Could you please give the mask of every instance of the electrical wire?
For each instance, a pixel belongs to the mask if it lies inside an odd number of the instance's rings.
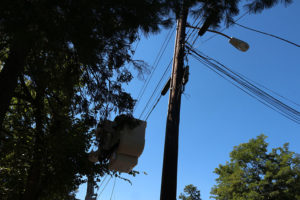
[[[234,72],[238,74],[249,81],[253,83],[266,90],[267,90],[275,95],[276,95],[281,98],[287,101],[288,101],[296,106],[300,107],[300,104],[286,97],[284,97],[284,96],[269,88],[268,88],[265,86],[249,78],[248,78],[241,74],[237,72]]]
[[[241,76],[230,69],[224,65],[212,58],[195,49],[190,46],[188,46],[192,56],[203,64],[210,69],[215,72],[222,77],[227,80],[240,89],[249,95],[253,97],[262,103],[270,108],[286,117],[291,120],[299,124],[300,124],[300,112],[296,110],[290,106],[277,99],[261,89],[256,85],[250,82],[245,76]]]
[[[256,32],[262,34],[278,39],[293,45],[297,47],[300,47],[300,45],[295,43],[288,40],[272,34],[257,30],[243,25],[239,24],[235,22],[233,22],[235,25],[236,23],[236,25],[248,30]]]
[[[159,95],[159,97],[154,105],[150,111],[145,118],[145,121],[147,121],[147,120],[151,114],[152,112],[153,111],[160,100],[162,96],[163,95]]]
[[[300,105],[285,97],[253,81],[242,75],[231,70],[224,65],[213,59],[207,56],[204,56],[194,51],[196,50],[192,48],[198,38],[198,34],[193,29],[190,33],[188,32],[186,41],[192,41],[190,47],[187,49],[189,50],[193,49],[193,53],[192,56],[215,72],[219,75],[224,78],[243,91],[254,98],[270,108],[297,123],[300,123],[300,114],[298,111],[272,96],[264,91],[257,86],[259,86],[294,104],[298,106]],[[155,103],[146,115],[145,117],[146,121],[150,115],[155,108],[161,98],[160,94],[156,99]],[[155,93],[164,75],[163,75],[161,79],[153,92],[140,116],[141,117]],[[294,45],[299,46],[299,45],[274,35],[258,31],[254,29],[252,30],[258,32],[283,40],[290,43]],[[235,24],[242,26],[242,25],[235,23],[247,15],[250,12],[246,12],[233,22]],[[217,35],[214,35],[201,43],[203,44],[211,39]],[[219,32],[222,32],[229,27],[226,27]],[[196,26],[198,26],[201,22],[200,20]],[[252,29],[247,27],[250,31]],[[192,23],[194,24],[197,19]],[[223,67],[223,69],[219,67]]]
[[[116,181],[116,177],[115,177],[113,186],[110,198],[110,200],[112,200],[113,195],[115,187]]]
[[[254,95],[252,94],[242,87],[229,79],[221,73],[216,70],[206,63],[201,60],[198,60],[198,59],[196,56],[195,58],[202,63],[202,64],[210,69],[218,75],[220,76],[229,82],[233,85],[247,94],[260,102],[271,109],[277,112],[279,112],[271,106],[266,103]],[[283,113],[279,113],[288,118],[289,118],[289,116]],[[294,121],[293,119],[290,120]],[[296,120],[295,122],[297,123]]]
[[[155,108],[159,102],[162,96],[165,96],[163,95],[162,95],[162,91],[164,87],[167,83],[169,79],[169,77],[168,76],[164,76],[161,82],[161,83],[165,82],[165,83],[162,88],[161,86],[159,91],[161,91],[160,94],[159,92],[157,96],[156,94],[156,98],[153,101],[152,106],[149,108],[151,108],[145,115],[144,121],[146,121],[148,119],[152,112]],[[168,72],[170,72],[170,68],[169,67]]]
[[[153,66],[153,71],[152,69],[151,73],[146,80],[143,85],[138,95],[136,104],[134,108],[134,112],[140,102],[146,90],[153,75],[156,70],[161,59],[170,41],[171,37],[175,31],[177,29],[175,28],[172,29],[170,29],[170,30],[165,38],[163,43],[160,49],[152,66]]]
[[[157,84],[155,88],[147,102],[139,117],[139,119],[141,119],[144,113],[152,99],[155,94],[158,90],[159,87],[162,82],[163,79],[167,72],[170,68],[171,64],[173,60],[172,58],[169,63],[165,69],[164,73],[163,74],[161,77],[161,78]]]
[[[234,21],[231,23],[235,23],[240,20],[248,14],[250,13],[248,11],[246,12],[239,17]],[[203,44],[214,38],[217,34],[215,34],[213,35],[201,43],[202,44]],[[225,30],[229,28],[230,27],[226,27],[224,28],[220,31],[221,33],[225,31]]]
[[[166,73],[170,67],[172,60],[171,60],[169,64],[165,70],[165,71],[161,78],[152,94],[147,103],[145,107],[144,108],[143,112],[141,113],[140,118],[141,118],[145,110],[146,109],[153,98],[154,94],[157,92],[158,88],[162,82],[163,79]],[[153,106],[151,108],[145,116],[145,120],[147,120],[159,102],[162,96],[160,93],[158,96],[156,96]],[[197,33],[196,32],[193,28],[192,30],[188,30],[187,34],[186,34],[188,39],[189,38],[192,36],[194,38],[193,32]],[[199,14],[194,20],[192,24],[193,26],[196,23],[200,16]],[[196,26],[198,26],[201,22],[201,20],[200,19]]]
[[[147,120],[151,114],[152,112],[155,108],[161,98],[161,94],[160,94],[154,98],[153,98],[157,92],[160,85],[161,85],[162,81],[164,78],[166,74],[169,69],[172,62],[172,59],[167,67],[166,67],[165,71],[161,77],[161,78],[157,84],[155,88],[147,102],[142,112],[141,113],[139,118],[141,119],[142,117],[149,105],[152,100],[155,99],[154,103],[150,110],[145,114],[145,120]],[[190,30],[187,32],[188,38],[189,38],[195,30]],[[193,26],[196,23],[200,16],[197,16],[194,20],[192,24]],[[197,27],[199,25],[200,21],[197,23]]]
[[[172,62],[172,58],[169,63],[164,72],[151,95],[146,104],[139,117],[139,119],[141,119],[149,105],[152,100],[155,99],[154,102],[154,103],[151,107],[151,108],[145,115],[144,120],[147,120],[159,102],[162,96],[161,94],[160,94],[154,98],[155,94],[157,93],[158,89],[162,82],[166,74],[170,68]],[[193,30],[188,30],[187,35],[186,33],[188,39],[189,38],[192,36],[194,39],[194,37],[193,33],[195,32],[196,34],[196,31],[192,29]],[[200,16],[197,16],[194,20],[192,24],[193,25],[196,23]],[[199,20],[199,21],[196,26],[197,26],[200,24],[201,20]]]
[[[194,32],[197,32],[197,30],[193,29],[192,30],[189,34],[190,29],[189,29],[186,35],[188,35],[186,38],[186,40],[189,40],[192,34],[194,34]],[[194,21],[191,26],[195,26],[194,25],[197,21],[199,19],[200,15],[198,15]],[[200,25],[201,21],[200,19],[196,25],[195,24],[196,27]],[[194,35],[192,36],[194,39]],[[193,40],[192,38],[190,39]]]
[[[103,180],[100,184],[98,188],[98,190],[99,190],[105,181],[108,175],[109,174],[105,174],[105,176]]]
[[[285,100],[288,101],[293,104],[297,106],[300,106],[300,104],[297,103],[283,96],[268,88],[254,81],[249,79],[247,80],[261,87],[262,88],[263,88]],[[243,15],[233,22],[234,23],[235,23],[242,18],[248,14],[248,13],[249,12],[243,14]],[[246,79],[247,79],[246,77],[238,73],[237,74]],[[256,100],[258,100],[262,103],[264,103],[266,105],[265,103],[261,101],[258,99]],[[252,95],[248,93],[250,96],[255,97],[253,96]],[[222,31],[226,29],[226,28],[222,30]],[[267,105],[269,108],[270,106]],[[214,34],[213,38],[215,36]],[[189,46],[194,46],[192,45],[191,45]],[[244,91],[245,92],[247,93],[248,92]],[[190,40],[189,42],[191,43]],[[271,108],[273,109],[272,106]],[[194,42],[193,43],[194,45]]]
[[[101,195],[104,191],[110,181],[112,177],[111,175],[110,177],[104,186],[102,190],[98,196],[97,194],[97,198],[101,196]]]

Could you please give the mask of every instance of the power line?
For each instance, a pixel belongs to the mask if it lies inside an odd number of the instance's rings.
[[[166,95],[162,93],[164,91],[162,91],[165,86],[170,81],[170,77],[169,80],[168,78],[166,84],[165,83],[163,89],[162,87],[160,91],[161,91],[156,97],[153,102],[151,108],[147,113],[145,116],[144,122],[145,121],[148,119],[152,112],[155,108],[159,102],[162,96]],[[162,81],[158,84],[160,85],[163,81],[164,78],[166,81],[165,77],[167,77],[167,78],[169,77],[165,76],[163,78],[162,76]],[[170,67],[168,70],[169,72]]]
[[[284,96],[269,88],[268,88],[265,86],[249,78],[248,78],[241,74],[237,72],[234,72],[240,75],[242,77],[249,80],[250,81],[255,84],[262,88],[266,89],[267,90],[275,95],[276,95],[281,98],[287,101],[288,101],[296,106],[299,106],[300,108],[300,104],[286,97],[284,97]]]
[[[149,111],[146,117],[145,116],[145,121],[147,121],[147,120],[151,114],[152,112],[153,111],[160,100],[162,96],[163,95],[159,95],[159,97],[154,105],[150,111],[150,113]]]
[[[116,177],[115,177],[113,186],[111,194],[110,200],[112,200],[113,194],[115,187],[116,181]]]
[[[170,29],[170,30],[165,38],[165,39],[160,49],[152,66],[154,67],[151,73],[148,77],[146,81],[144,82],[143,86],[140,91],[137,98],[137,102],[134,109],[134,112],[137,107],[141,99],[144,94],[149,83],[152,77],[158,66],[158,64],[160,61],[167,47],[172,36],[176,29],[177,28],[172,28],[174,29]]]
[[[262,92],[256,88],[240,82],[239,81],[238,79],[228,76],[235,82],[233,82],[229,80],[232,84],[236,86],[240,89],[256,99],[265,105],[278,112],[288,118],[297,123],[299,123],[299,116],[299,112],[286,105],[277,99],[273,97],[266,93]],[[210,67],[206,62],[202,64],[206,64],[206,66]],[[211,69],[216,72],[214,69],[210,68]],[[242,86],[243,88],[239,87]]]
[[[156,92],[157,92],[158,88],[167,72],[171,65],[173,59],[171,59],[164,72],[161,78],[157,84],[149,99],[144,108],[139,117],[140,120],[142,116],[147,108],[153,97]]]
[[[246,12],[243,14],[234,21],[232,22],[234,23],[240,20],[248,14],[250,12]],[[214,35],[213,35],[201,43],[202,44],[203,44],[214,38],[216,35],[215,33]],[[229,28],[230,27],[226,27],[224,28],[220,31],[221,33],[225,31],[225,30]]]
[[[140,39],[139,39],[136,44],[133,55],[134,56],[137,49],[139,45],[140,41]]]
[[[171,60],[169,64],[165,70],[165,71],[162,76],[160,80],[156,86],[156,88],[154,90],[147,103],[139,117],[141,120],[143,113],[144,115],[144,113],[156,92],[157,92],[158,88],[162,82],[163,79],[166,73],[170,67],[172,60]],[[161,98],[161,95],[159,95],[155,98],[154,105],[152,107],[145,116],[145,120],[147,120],[151,114],[152,112],[155,108]],[[200,16],[197,16],[193,22],[192,25],[194,25],[196,23]],[[190,29],[187,34],[188,34],[188,39],[191,36],[194,31],[193,29],[189,34]],[[197,24],[197,26],[198,26],[201,21],[200,20]]]
[[[278,39],[293,45],[297,47],[300,47],[300,45],[295,43],[288,40],[272,34],[257,30],[243,25],[239,24],[235,22],[232,22],[235,24],[239,26],[248,30],[256,32],[262,34]]]
[[[109,174],[106,174],[103,180],[100,184],[98,188],[98,190],[99,190],[105,181],[108,175]]]
[[[210,69],[246,93],[259,101],[270,108],[286,117],[291,120],[299,124],[300,124],[300,112],[296,110],[290,106],[286,104],[259,88],[259,87],[248,81],[246,77],[243,77],[233,71],[224,65],[212,58],[205,55],[201,52],[192,48],[193,47],[188,47],[192,53],[191,55]]]
[[[147,103],[146,106],[145,106],[143,111],[140,116],[141,117],[144,112],[144,111],[148,106],[148,105],[151,101],[152,98],[157,91],[157,89],[161,83],[163,78],[164,78],[165,73],[166,73],[169,68],[172,61],[173,60],[171,60],[163,75],[160,80],[152,94]],[[145,120],[147,120],[159,102],[162,96],[160,93],[155,99],[154,103],[152,107],[148,112],[145,117]],[[192,35],[195,30],[193,28],[190,33],[190,30],[188,30],[187,35],[188,35],[187,38],[190,38],[192,36],[193,39],[194,37],[194,35]],[[199,19],[200,15],[198,15],[193,22],[192,25],[194,25],[197,21]],[[201,22],[201,20],[200,19],[196,26],[198,26]]]
[[[300,123],[299,120],[299,115],[300,113],[296,110],[294,109],[268,94],[268,93],[263,92],[268,95],[264,96],[260,96],[261,99],[258,98],[250,93],[246,90],[240,87],[240,86],[224,77],[224,75],[217,71],[213,68],[207,63],[206,64],[203,60],[199,60],[199,57],[197,57],[197,61],[198,60],[222,77],[229,81],[237,87],[256,99],[265,105],[278,112],[281,114],[297,123]],[[283,99],[287,100],[295,105],[299,106],[300,104],[297,103],[265,87],[249,79],[248,79],[248,83],[253,86],[257,89],[260,89],[253,85],[253,83],[269,91]],[[233,22],[234,23],[235,23],[242,18],[248,14],[248,12],[243,14],[243,15]],[[246,80],[247,80],[247,78],[244,76],[238,73],[234,75],[238,75]],[[212,58],[208,58],[213,60],[222,66],[226,67],[220,63]],[[212,39],[215,35],[212,36],[212,37],[202,43],[206,42],[210,39]],[[227,68],[227,70],[230,70],[230,72],[235,73],[235,72]],[[268,102],[269,104],[261,100],[262,99]],[[227,28],[225,28],[221,31],[223,31]],[[232,80],[236,80],[232,77],[229,77],[234,79]],[[251,89],[251,86],[250,88],[248,87],[247,89]],[[191,47],[194,45],[189,45]],[[195,40],[194,40],[193,44],[194,44]],[[249,82],[252,81],[252,83]],[[247,85],[242,85],[245,86]]]
[[[188,39],[190,38],[192,34],[194,34],[194,31],[197,32],[195,29],[192,29],[191,33],[188,32],[190,31],[189,29],[187,33],[188,37],[187,35],[186,40],[190,40]],[[199,19],[200,15],[198,15],[192,24],[193,27],[194,25],[198,19]],[[201,22],[201,20],[199,20],[197,24],[194,26],[199,26]],[[193,38],[194,36],[195,35],[192,36]]]
[[[102,190],[98,196],[97,197],[97,198],[101,196],[101,195],[104,191],[106,187],[110,181],[112,177],[111,175],[110,177],[104,186]]]

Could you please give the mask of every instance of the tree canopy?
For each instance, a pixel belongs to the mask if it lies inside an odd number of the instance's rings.
[[[217,183],[213,188],[211,192],[213,198],[219,200],[238,200],[242,199],[253,200],[263,200],[267,199],[274,200],[300,200],[300,155],[290,151],[287,143],[280,147],[274,148],[268,153],[268,143],[265,142],[266,136],[261,135],[254,139],[251,139],[248,143],[244,143],[234,147],[234,150],[230,154],[230,161],[223,165],[221,165],[213,171],[218,175]]]
[[[184,189],[184,193],[181,193],[179,197],[179,199],[186,200],[201,200],[200,195],[200,190],[197,189],[197,187],[191,184],[187,185],[186,185]]]
[[[132,63],[141,71],[145,63],[131,60],[132,52],[131,45],[139,36],[139,31],[154,32],[158,30],[160,25],[169,25],[160,15],[164,12],[159,1],[139,1],[129,5],[123,1],[43,1],[1,1],[0,11],[1,53],[1,93],[1,109],[5,108],[5,92],[9,91],[12,98],[1,124],[0,165],[0,194],[2,199],[20,199],[24,200],[45,199],[74,199],[74,192],[84,180],[83,175],[95,175],[99,177],[108,172],[105,163],[99,163],[93,164],[88,161],[88,151],[93,143],[94,129],[98,121],[105,118],[112,112],[130,114],[133,108],[134,101],[130,95],[123,90],[122,85],[128,83],[132,78],[131,72],[123,66],[127,63]],[[143,10],[136,10],[137,5]],[[15,89],[8,89],[14,84]]]
[[[138,37],[139,29],[146,33],[159,31],[160,25],[166,26],[170,25],[170,13],[174,12],[178,15],[180,12],[182,0],[148,0],[140,1],[134,0],[128,1],[92,0],[88,1],[80,0],[41,0],[37,1],[33,0],[26,1],[18,0],[2,0],[0,6],[0,58],[2,65],[0,73],[0,126],[1,126],[18,83],[18,78],[28,65],[27,61],[32,54],[37,54],[42,53],[51,55],[53,53],[64,55],[66,51],[59,51],[62,49],[71,48],[76,55],[76,60],[83,65],[93,66],[93,69],[99,69],[103,64],[116,67],[120,66],[131,59],[127,54],[129,45]],[[190,0],[184,1],[186,6],[192,7],[192,12],[197,16],[202,16],[204,21],[204,27],[218,27],[223,20],[229,26],[234,16],[238,16],[242,0],[233,0],[229,1],[219,0]],[[252,0],[246,2],[244,5],[249,12],[255,13],[271,7],[281,2],[288,4],[293,0]]]

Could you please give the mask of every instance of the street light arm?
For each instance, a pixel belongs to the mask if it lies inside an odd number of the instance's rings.
[[[229,39],[229,43],[235,47],[237,49],[243,52],[245,52],[249,49],[249,45],[245,42],[236,38],[232,37],[229,36],[221,32],[213,30],[208,29],[205,31],[207,31],[211,32],[216,33],[225,37]],[[187,27],[195,29],[201,30],[201,28],[192,26],[191,25],[187,25]]]
[[[225,37],[229,39],[231,39],[231,37],[221,32],[213,30],[208,29],[207,31],[211,32],[216,33]]]
[[[231,37],[221,32],[209,29],[205,30],[211,32],[216,33],[225,37],[229,39],[231,39]],[[192,25],[187,25],[187,27],[200,30],[202,28],[191,26]]]

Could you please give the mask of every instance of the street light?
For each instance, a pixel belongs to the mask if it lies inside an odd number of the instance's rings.
[[[223,33],[213,30],[208,29],[207,31],[211,32],[216,33],[225,37],[229,39],[229,43],[239,50],[245,52],[249,49],[249,47],[248,43],[245,42],[236,38],[232,37],[229,36]]]
[[[237,49],[243,52],[246,52],[249,48],[249,44],[239,39],[232,37],[229,36],[221,32],[213,30],[207,29],[207,31],[211,32],[216,33],[225,37],[229,39],[229,43]],[[191,26],[189,25],[186,26],[188,27],[193,28],[195,29],[199,29],[200,31],[200,28]]]
[[[246,52],[249,48],[249,44],[243,41],[233,37],[231,37],[229,41],[230,45],[231,44],[236,48],[241,51]]]

